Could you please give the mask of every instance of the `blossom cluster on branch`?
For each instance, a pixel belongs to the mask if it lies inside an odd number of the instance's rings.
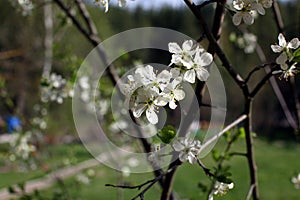
[[[274,74],[278,73],[282,73],[282,77],[285,79],[295,76],[299,71],[296,66],[300,60],[300,42],[298,38],[294,38],[289,42],[287,42],[283,34],[281,32],[278,37],[278,44],[272,45],[271,46],[272,51],[276,53],[280,53],[280,54],[276,59],[276,63],[281,66],[280,67],[281,69],[274,72]]]
[[[127,75],[128,83],[121,85],[122,91],[130,105],[133,112],[134,117],[139,118],[145,111],[146,117],[151,124],[158,124],[158,108],[168,104],[171,109],[175,109],[177,106],[176,102],[183,100],[185,97],[185,93],[181,86],[182,82],[195,83],[196,76],[201,81],[205,81],[209,78],[209,73],[206,67],[211,64],[213,60],[212,55],[205,51],[201,46],[194,44],[192,40],[186,40],[181,47],[176,43],[169,43],[169,52],[173,54],[170,66],[171,65],[176,65],[169,70],[163,70],[160,72],[154,70],[153,66],[149,65],[138,67],[133,75]]]
[[[232,5],[236,12],[233,17],[232,20],[234,24],[234,25],[238,26],[243,21],[245,24],[250,25],[254,23],[254,19],[258,12],[261,15],[265,15],[265,8],[269,8],[272,6],[273,0],[233,0]]]

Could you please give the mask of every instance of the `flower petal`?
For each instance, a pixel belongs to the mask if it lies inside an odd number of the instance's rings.
[[[206,52],[200,55],[196,54],[195,59],[195,63],[196,61],[197,65],[204,66],[206,66],[212,63],[213,59],[212,55],[210,53]]]
[[[171,53],[179,54],[183,51],[182,50],[178,44],[174,42],[168,44],[170,54]]]
[[[150,106],[146,111],[146,116],[148,120],[151,124],[157,124],[158,122],[158,117],[154,109],[154,106]]]
[[[244,24],[250,25],[254,23],[254,17],[248,12],[244,12],[243,15],[243,21],[246,23]]]
[[[138,104],[137,106],[133,108],[133,113],[134,117],[139,118],[145,110],[147,107],[145,104]]]
[[[178,152],[184,150],[184,145],[179,142],[178,140],[174,140],[172,144],[172,146],[174,149],[174,150]]]
[[[164,106],[169,102],[169,98],[163,97],[161,96],[159,97],[154,100],[154,104],[158,106]]]
[[[169,100],[169,107],[174,110],[174,108],[175,110],[177,106],[173,98],[170,102]]]
[[[238,13],[234,14],[233,19],[232,17],[233,24],[237,26],[241,23],[242,19],[242,16],[240,12],[236,12]]]
[[[178,101],[179,101],[185,98],[185,92],[183,90],[177,89],[175,90],[174,91],[174,98]]]
[[[276,59],[276,63],[278,64],[282,64],[286,63],[287,59],[287,57],[286,52],[285,54],[284,52],[280,54]]]
[[[288,44],[287,47],[292,49],[296,49],[300,46],[300,42],[298,38],[296,38],[292,39]]]
[[[190,83],[195,83],[195,79],[196,75],[194,70],[192,69],[187,71],[186,71],[184,75],[184,80]]]
[[[279,44],[281,47],[285,47],[286,46],[286,42],[285,38],[281,32],[278,37]]]
[[[197,76],[197,78],[201,81],[207,81],[207,80],[209,76],[209,72],[203,67],[199,67],[195,69]]]
[[[182,45],[182,49],[185,51],[190,51],[192,49],[193,45],[193,41],[191,40],[186,40]]]
[[[281,46],[277,45],[271,45],[271,47],[272,51],[276,53],[280,53],[283,49]]]

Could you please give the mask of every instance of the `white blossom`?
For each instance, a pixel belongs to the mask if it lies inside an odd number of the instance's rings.
[[[194,140],[190,138],[181,138],[177,140],[175,140],[173,141],[172,146],[173,147],[175,151],[179,152],[179,159],[181,162],[185,162],[187,161],[192,164],[196,163],[197,161],[197,157],[200,151],[201,146],[201,142],[198,140]]]
[[[300,46],[300,42],[298,38],[294,38],[289,42],[287,42],[283,34],[281,32],[278,37],[279,44],[271,45],[272,50],[276,53],[287,52],[290,50],[288,49],[296,49]]]
[[[291,51],[294,50],[298,49],[300,46],[300,42],[298,38],[294,38],[289,42],[287,42],[283,34],[280,33],[278,37],[278,43],[280,44],[271,45],[272,52],[279,53],[281,54],[276,58],[276,63],[280,65],[281,70],[274,71],[273,74],[282,73],[282,77],[286,79],[287,79],[291,76],[295,76],[299,71],[296,67],[297,63],[295,61],[291,66],[291,63],[294,57]]]
[[[172,82],[167,85],[163,91],[163,97],[168,100],[169,106],[171,109],[175,109],[177,107],[176,102],[181,100],[184,99],[185,95],[185,93],[180,87],[180,83],[182,82],[182,78],[180,77],[175,78]]]
[[[231,189],[233,189],[234,185],[234,183],[231,183],[229,184],[217,181],[216,181],[214,185],[214,187],[210,194],[209,193],[209,198],[207,199],[212,200],[213,200],[213,196],[216,195],[222,196],[226,194],[227,194],[227,192]]]
[[[52,101],[56,102],[60,104],[63,103],[63,99],[67,98],[68,96],[68,91],[66,83],[66,78],[65,80],[62,76],[55,73],[52,73],[49,77],[45,79],[41,89],[41,99],[43,102],[47,102]]]
[[[155,91],[149,89],[145,89],[147,90],[141,88],[138,93],[137,99],[133,108],[133,113],[134,117],[139,118],[144,112],[146,113],[146,117],[151,124],[157,124],[158,122],[158,117],[156,113],[158,112],[157,110],[158,106],[160,106],[163,104],[159,104],[162,102],[157,102],[156,99],[158,97],[158,93]]]
[[[184,81],[191,83],[195,83],[196,76],[200,81],[206,81],[209,75],[208,71],[205,67],[212,63],[213,59],[212,55],[204,50],[200,45],[194,45],[192,40],[188,40],[183,43],[182,48],[176,43],[169,43],[169,53],[173,53],[172,58],[171,64],[177,65],[171,71],[172,77],[175,78],[178,76],[182,76]]]
[[[76,178],[77,182],[81,183],[85,185],[89,185],[90,184],[90,180],[89,177],[84,174],[81,173],[77,175]]]
[[[300,189],[300,172],[296,177],[292,177],[291,181],[294,185],[296,189]]]
[[[266,14],[265,13],[265,9],[263,8],[270,8],[272,4],[272,0],[233,0],[232,5],[233,3],[233,7],[236,11],[232,19],[234,25],[238,26],[242,21],[243,20],[245,24],[250,25],[254,23],[254,19],[256,14],[256,12],[262,15]]]
[[[194,59],[194,63],[191,68],[192,69],[188,69],[184,74],[184,80],[188,82],[193,83],[195,82],[195,77],[196,77],[201,81],[205,81],[207,80],[209,76],[209,72],[208,71],[205,67],[211,64],[213,60],[213,58],[211,54],[206,52],[203,53],[197,52]]]
[[[180,66],[184,66],[189,69],[192,67],[193,63],[193,56],[194,56],[196,52],[196,48],[194,47],[193,42],[192,40],[187,40],[182,44],[182,48],[176,43],[175,42],[169,43],[169,52],[172,53],[173,53],[170,66],[172,64],[174,64]]]
[[[101,4],[101,7],[102,5],[105,9],[105,12],[108,12],[109,6],[109,0],[95,0],[93,1],[97,4]],[[123,7],[126,6],[127,2],[127,0],[118,0],[118,3],[119,7]]]

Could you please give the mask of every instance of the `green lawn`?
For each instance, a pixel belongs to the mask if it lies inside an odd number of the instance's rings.
[[[258,168],[259,184],[261,199],[270,199],[274,200],[291,199],[300,199],[300,190],[296,190],[290,180],[291,176],[300,171],[300,164],[299,159],[300,151],[300,147],[292,143],[277,142],[269,143],[263,140],[255,139],[255,152]],[[88,186],[74,186],[74,178],[67,179],[65,182],[71,196],[80,197],[85,200],[94,199],[117,199],[120,194],[124,195],[124,199],[130,199],[137,194],[138,190],[124,190],[118,191],[118,189],[104,186],[107,183],[118,184],[120,174],[109,168],[104,166],[95,167],[96,176]],[[207,178],[204,175],[202,170],[196,166],[187,163],[180,167],[176,175],[174,189],[181,199],[206,199],[206,195],[202,193],[197,186],[200,181],[207,182]],[[248,170],[246,159],[244,157],[236,156],[230,162],[232,168],[233,178],[235,185],[234,189],[229,192],[225,197],[217,197],[214,199],[237,200],[245,199],[249,187]],[[88,153],[83,148],[76,146],[69,146],[65,147],[56,147],[54,151],[58,157],[68,151],[73,149],[77,149],[75,155],[79,156],[78,160],[89,157]],[[151,172],[146,174],[133,174],[123,180],[133,185],[142,183],[153,177]],[[155,185],[150,191],[146,193],[145,199],[159,199],[160,189],[159,185]],[[17,179],[17,176],[0,174],[4,179],[0,177],[0,185],[3,186],[8,179]],[[49,196],[55,191],[57,191],[57,186],[55,186],[43,192],[43,195]],[[234,146],[234,151],[243,151],[243,142],[242,140]],[[212,165],[212,160],[209,155],[202,161],[208,166]],[[221,149],[223,145],[221,141],[216,148]]]

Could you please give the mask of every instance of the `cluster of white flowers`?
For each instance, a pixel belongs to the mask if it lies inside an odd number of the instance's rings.
[[[26,160],[28,159],[30,154],[36,151],[36,150],[35,146],[30,143],[30,141],[32,137],[32,133],[28,131],[29,132],[27,132],[23,134],[14,134],[14,136],[11,142],[10,141],[10,146],[11,146],[13,151],[11,152],[13,153],[10,157],[10,158],[13,162],[16,158],[23,158],[21,159]]]
[[[231,33],[229,37],[230,41],[236,43],[236,44],[239,48],[244,49],[244,52],[248,54],[253,53],[255,50],[257,43],[257,39],[256,35],[255,35],[251,33],[245,33],[241,36],[237,36],[235,32]]]
[[[10,0],[11,4],[21,10],[21,11],[24,16],[29,15],[34,8],[33,2],[30,0]]]
[[[121,88],[131,106],[134,117],[139,118],[145,111],[148,121],[152,124],[158,124],[158,119],[157,113],[159,107],[164,106],[168,104],[171,109],[175,109],[177,106],[176,102],[180,101],[185,98],[185,93],[182,89],[182,82],[185,81],[194,84],[196,76],[200,81],[206,81],[209,75],[208,70],[204,67],[212,63],[213,58],[211,54],[207,53],[203,48],[198,45],[193,45],[193,40],[188,40],[183,43],[182,48],[176,43],[169,43],[169,51],[173,53],[171,63],[170,65],[175,64],[175,67],[169,70],[163,70],[160,72],[154,70],[153,66],[149,65],[138,67],[133,75],[127,75],[128,83],[122,85]]]
[[[243,20],[245,24],[250,25],[254,23],[254,20],[256,13],[263,15],[265,14],[265,8],[269,8],[272,6],[273,0],[233,0],[232,5],[233,3],[233,7],[236,11],[236,13],[234,15],[232,20],[233,20],[234,25],[238,26],[242,21]]]
[[[109,102],[100,97],[101,95],[99,89],[97,89],[98,83],[97,81],[92,81],[88,76],[84,75],[78,78],[78,83],[80,95],[80,99],[85,103],[87,110],[87,111],[92,112],[97,111],[97,114],[100,114],[101,116],[105,115],[108,111],[109,106]],[[101,102],[100,100],[101,98]]]
[[[107,12],[109,8],[109,0],[95,0],[95,3],[98,4],[102,5],[105,9],[105,12]],[[126,6],[127,0],[118,0],[118,4],[121,8],[122,7]]]
[[[63,100],[68,97],[73,95],[72,94],[72,93],[69,89],[68,91],[66,79],[65,80],[62,76],[55,73],[53,73],[48,77],[50,78],[45,79],[43,83],[42,82],[41,95],[41,99],[43,102],[47,102],[52,101],[56,102],[60,104],[63,103]]]
[[[276,63],[280,65],[281,69],[281,70],[276,71],[273,73],[282,73],[283,78],[287,79],[287,78],[291,76],[294,76],[300,71],[296,68],[297,62],[293,62],[294,56],[293,51],[297,50],[300,46],[300,42],[298,38],[294,38],[289,42],[287,42],[283,34],[279,33],[278,40],[279,44],[271,45],[271,47],[272,51],[276,53],[280,53],[276,60]]]
[[[198,158],[197,157],[200,152],[201,146],[201,142],[198,140],[194,140],[190,138],[180,138],[178,139],[173,141],[172,146],[173,147],[175,151],[180,152],[179,155],[179,159],[181,162],[185,162],[187,161],[192,164],[196,163]]]
[[[176,43],[169,43],[169,52],[173,53],[171,63],[170,65],[175,64],[175,68],[171,69],[173,74],[177,74],[177,76],[182,76],[184,81],[186,81],[190,83],[194,83],[196,77],[201,81],[205,81],[207,80],[209,76],[209,72],[208,71],[205,67],[211,64],[213,60],[213,58],[211,54],[207,52],[199,45],[194,45],[193,41],[191,40],[187,40],[182,44],[182,48]]]
[[[296,189],[300,189],[300,172],[296,177],[292,177],[291,181],[294,185]]]
[[[216,195],[222,196],[226,194],[227,194],[227,192],[231,189],[233,189],[234,185],[234,183],[231,183],[229,184],[217,181],[216,181],[214,185],[214,188],[209,195],[209,200],[213,200],[213,196]]]

